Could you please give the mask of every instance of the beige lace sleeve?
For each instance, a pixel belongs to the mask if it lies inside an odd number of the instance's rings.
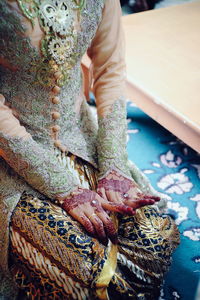
[[[78,184],[73,176],[71,172],[59,165],[55,156],[49,151],[41,147],[38,143],[34,141],[30,134],[26,131],[25,127],[21,126],[17,118],[13,114],[12,110],[6,105],[3,95],[0,95],[0,154],[13,169],[21,176],[33,187],[40,192],[53,200],[57,194],[69,193],[76,188]]]
[[[92,61],[93,88],[96,100],[99,126],[98,137],[98,156],[100,172],[100,177],[102,177],[111,170],[115,169],[120,172],[125,176],[130,178],[129,168],[127,164],[128,160],[126,148],[126,127],[127,129],[126,116],[125,87],[125,71],[124,48],[124,37],[121,22],[121,9],[119,0],[106,0],[102,20],[88,53],[88,54]]]

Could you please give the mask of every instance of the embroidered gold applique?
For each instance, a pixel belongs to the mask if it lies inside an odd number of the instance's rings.
[[[60,71],[62,75],[56,82],[57,85],[62,86],[70,79],[70,72],[76,63],[77,53],[75,50],[77,47],[77,37],[78,35],[77,26],[80,21],[80,16],[85,4],[85,0],[73,0],[69,1],[53,0],[17,0],[18,3],[23,13],[31,22],[33,27],[37,17],[45,34],[45,35],[41,43],[41,49],[42,61],[38,63],[37,72],[37,81],[45,86],[49,86],[51,82],[55,82],[51,69],[52,68],[52,59],[57,66],[58,71]],[[48,72],[44,77],[44,70]],[[51,67],[47,67],[48,64]],[[47,79],[47,75],[50,77]]]
[[[57,33],[61,35],[67,35],[71,33],[71,30],[74,24],[74,20],[73,13],[74,13],[70,6],[64,1],[47,0],[42,2],[40,6],[40,10],[39,14],[43,23],[43,26],[48,28],[46,29],[52,28],[52,31]]]

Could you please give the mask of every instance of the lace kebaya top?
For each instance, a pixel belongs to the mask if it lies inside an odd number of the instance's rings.
[[[74,1],[61,1],[50,0],[46,1],[35,1],[39,5],[32,4],[36,14],[31,25],[27,11],[30,7],[25,1],[3,1],[1,10],[3,22],[0,34],[3,44],[0,50],[0,55],[2,59],[0,90],[5,99],[1,96],[0,117],[0,145],[2,156],[13,169],[33,187],[52,199],[56,194],[70,192],[76,185],[76,179],[58,164],[53,151],[55,147],[64,152],[69,151],[99,167],[101,177],[110,169],[116,168],[128,176],[130,176],[127,165],[126,142],[126,118],[123,87],[125,70],[122,34],[120,20],[121,11],[119,1],[108,0],[104,1],[84,1],[83,7],[79,8],[75,7]],[[81,58],[87,50],[92,62],[92,70],[99,122],[99,131],[84,97],[81,69]],[[45,52],[41,47],[46,47]]]

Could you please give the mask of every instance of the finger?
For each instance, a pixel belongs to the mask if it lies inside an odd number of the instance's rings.
[[[118,193],[111,191],[113,192],[110,192],[112,196],[112,201],[113,201],[115,196],[116,196],[115,200],[117,203],[106,201],[102,198],[100,197],[96,197],[96,199],[100,202],[103,209],[108,211],[121,213],[123,214],[134,215],[135,213],[135,212],[132,208],[125,205],[121,202],[122,201],[117,200],[121,198],[118,195]],[[110,194],[106,192],[107,196]]]
[[[151,199],[155,201],[156,202],[160,201],[160,197],[159,196],[147,195],[146,195],[142,193],[137,193],[137,197],[144,199]]]
[[[95,229],[93,225],[87,217],[82,213],[77,215],[75,212],[71,211],[68,213],[76,220],[80,223],[82,224],[85,229],[91,236],[96,237],[96,234]]]
[[[101,191],[103,191],[102,196],[98,194],[97,193],[95,200],[96,198],[97,202],[98,200],[101,205],[102,203],[106,201],[107,203],[108,200],[106,195],[105,192],[105,189],[103,188],[101,188]],[[106,213],[108,214],[111,212],[107,210]],[[105,196],[106,197],[102,197],[104,194],[105,194]],[[100,204],[101,209],[104,211],[102,208],[102,207]]]
[[[118,242],[117,231],[112,221],[107,214],[103,211],[100,213],[98,213],[98,217],[101,219],[104,224],[104,228],[105,227],[108,238],[112,241],[113,244],[117,244]]]
[[[86,215],[89,219],[90,217],[90,221],[93,225],[95,229],[97,237],[102,243],[103,245],[107,246],[108,242],[108,240],[107,236],[105,232],[103,223],[99,217],[94,213],[91,215],[89,217],[87,212]]]
[[[125,200],[125,204],[135,210],[139,208],[147,205],[151,205],[155,204],[155,201],[151,199],[141,199],[135,200],[136,199],[132,200]]]
[[[106,200],[108,200],[106,195],[105,190],[104,188],[99,188],[98,187],[97,192],[100,196],[101,197]]]
[[[134,209],[132,207],[122,204],[113,203],[109,202],[103,202],[102,205],[103,208],[110,211],[115,212],[121,213],[123,214],[134,215],[135,213]]]
[[[149,195],[145,195],[144,199],[151,199],[155,201],[156,202],[160,201],[161,200],[160,197],[156,196]]]
[[[121,197],[118,192],[110,191],[106,191],[106,195],[109,201],[112,202],[120,204],[124,203],[123,202],[123,201]]]

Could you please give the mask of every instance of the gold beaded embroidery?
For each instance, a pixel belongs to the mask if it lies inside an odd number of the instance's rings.
[[[42,61],[37,66],[37,81],[44,86],[48,86],[51,84],[55,68],[59,71],[61,75],[56,81],[56,85],[63,86],[70,78],[70,73],[76,62],[78,56],[75,50],[77,46],[78,27],[81,13],[85,5],[85,0],[73,0],[69,1],[55,0],[17,0],[19,6],[23,13],[31,22],[34,27],[36,17],[38,19],[41,27],[45,34],[41,42],[41,49]],[[47,74],[49,75],[49,79],[47,78]]]

